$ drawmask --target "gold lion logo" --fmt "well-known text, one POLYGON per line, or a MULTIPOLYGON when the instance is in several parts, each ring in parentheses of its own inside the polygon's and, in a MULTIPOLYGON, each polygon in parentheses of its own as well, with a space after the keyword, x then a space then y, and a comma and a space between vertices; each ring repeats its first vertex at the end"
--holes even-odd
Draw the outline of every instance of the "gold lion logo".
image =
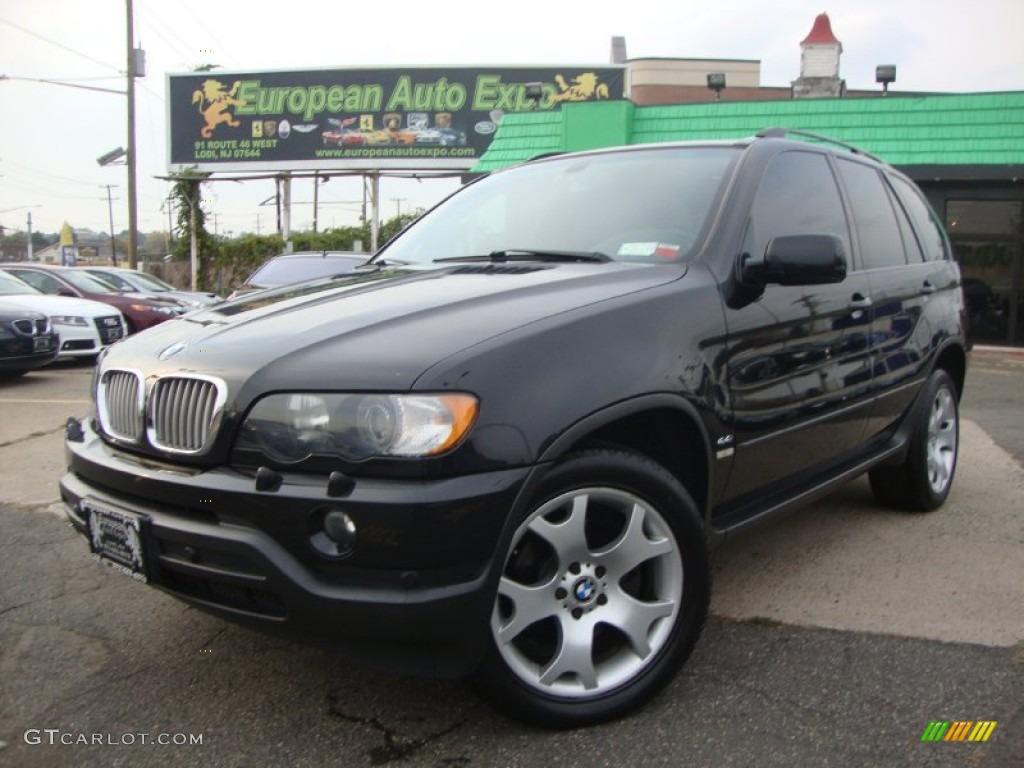
POLYGON ((554 77, 560 92, 553 95, 549 98, 552 103, 585 101, 592 99, 609 99, 609 90, 607 84, 600 82, 596 73, 588 72, 573 78, 568 84, 560 73, 554 77))
POLYGON ((192 103, 200 105, 199 110, 207 123, 201 130, 201 135, 207 139, 211 137, 216 126, 221 123, 225 123, 232 128, 241 125, 228 110, 230 106, 245 105, 245 101, 234 98, 240 85, 240 81, 235 81, 229 92, 224 84, 216 80, 211 79, 203 82, 202 89, 197 89, 192 96, 192 103))

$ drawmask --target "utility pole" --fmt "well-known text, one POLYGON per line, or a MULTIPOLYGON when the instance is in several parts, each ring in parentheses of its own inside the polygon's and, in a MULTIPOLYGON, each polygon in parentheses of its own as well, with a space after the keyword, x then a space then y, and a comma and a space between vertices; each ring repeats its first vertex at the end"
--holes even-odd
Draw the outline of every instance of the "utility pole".
POLYGON ((129 244, 128 249, 129 267, 134 270, 138 268, 137 219, 136 153, 135 130, 135 103, 134 80, 139 74, 137 64, 141 63, 142 51, 136 52, 134 44, 133 23, 133 0, 126 0, 127 6, 127 127, 128 211, 129 244))
POLYGON ((164 202, 166 206, 166 210, 168 217, 168 227, 167 248, 168 253, 172 247, 174 242, 173 233, 174 233, 172 217, 173 209, 173 198, 169 195, 164 202))
POLYGON ((391 198, 392 201, 396 202, 397 214, 399 218, 401 215, 401 203, 407 200, 407 198, 391 198))
POLYGON ((110 231, 111 255, 112 265, 116 267, 117 263, 113 215, 111 191, 112 186, 117 186, 116 185, 104 185, 107 191, 110 231))
POLYGON ((33 261, 32 223, 31 211, 27 215, 27 261, 29 262, 33 261))

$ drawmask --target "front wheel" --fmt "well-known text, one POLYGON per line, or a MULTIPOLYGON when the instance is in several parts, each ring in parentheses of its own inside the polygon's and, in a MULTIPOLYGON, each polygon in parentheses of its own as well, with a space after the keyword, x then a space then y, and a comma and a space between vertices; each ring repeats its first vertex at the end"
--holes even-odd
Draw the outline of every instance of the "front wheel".
POLYGON ((522 721, 548 727, 570 727, 592 724, 623 715, 647 702, 671 680, 694 648, 709 609, 710 579, 704 534, 695 504, 677 480, 660 466, 637 454, 610 449, 574 453, 555 466, 543 481, 533 505, 510 540, 492 612, 488 655, 477 677, 479 691, 497 708, 522 721))
POLYGON ((885 505, 912 511, 929 511, 939 508, 945 501, 952 486, 958 455, 959 422, 957 390, 948 373, 939 368, 930 375, 921 394, 922 399, 913 415, 912 432, 907 455, 903 464, 895 467, 881 466, 870 471, 869 476, 871 487, 876 499, 885 505))

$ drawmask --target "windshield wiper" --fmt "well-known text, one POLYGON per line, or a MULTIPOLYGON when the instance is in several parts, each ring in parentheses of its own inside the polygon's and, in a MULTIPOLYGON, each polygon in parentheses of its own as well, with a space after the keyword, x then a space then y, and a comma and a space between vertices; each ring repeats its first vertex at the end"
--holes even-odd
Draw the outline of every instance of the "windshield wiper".
POLYGON ((518 249, 506 249, 491 252, 485 255, 473 255, 435 259, 434 263, 483 262, 500 263, 512 261, 586 262, 601 263, 612 261, 610 257, 602 252, 590 251, 570 251, 548 250, 518 249))
POLYGON ((380 258, 371 260, 357 266, 355 269, 360 269, 372 267, 381 268, 400 266, 408 266, 411 262, 402 260, 392 259, 380 258))

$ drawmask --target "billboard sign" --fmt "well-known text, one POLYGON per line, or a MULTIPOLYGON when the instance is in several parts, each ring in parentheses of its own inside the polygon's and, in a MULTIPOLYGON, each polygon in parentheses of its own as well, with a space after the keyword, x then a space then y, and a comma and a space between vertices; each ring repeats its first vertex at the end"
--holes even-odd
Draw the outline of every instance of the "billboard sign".
POLYGON ((624 67, 521 67, 315 70, 251 72, 211 72, 168 75, 169 170, 238 171, 354 169, 461 170, 471 168, 488 147, 504 113, 556 109, 564 102, 623 98, 624 67), (527 83, 541 83, 541 98, 527 98, 527 83))

